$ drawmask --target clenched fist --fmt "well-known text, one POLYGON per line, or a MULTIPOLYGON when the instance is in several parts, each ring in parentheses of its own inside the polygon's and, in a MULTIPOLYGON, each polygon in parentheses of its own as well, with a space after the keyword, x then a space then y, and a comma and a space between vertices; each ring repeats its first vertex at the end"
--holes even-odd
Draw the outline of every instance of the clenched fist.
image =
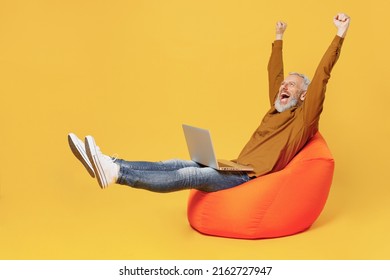
POLYGON ((339 36, 343 38, 344 38, 346 34, 349 27, 350 21, 350 17, 347 15, 343 13, 338 13, 333 19, 333 21, 337 29, 338 29, 337 34, 339 36))
POLYGON ((280 21, 279 20, 276 24, 276 40, 282 40, 283 36, 284 33, 287 27, 287 23, 280 21))

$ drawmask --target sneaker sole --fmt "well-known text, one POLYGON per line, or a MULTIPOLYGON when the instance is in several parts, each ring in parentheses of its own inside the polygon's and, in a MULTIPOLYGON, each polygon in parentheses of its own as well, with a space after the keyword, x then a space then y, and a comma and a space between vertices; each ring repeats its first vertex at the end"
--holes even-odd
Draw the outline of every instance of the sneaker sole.
POLYGON ((82 148, 78 142, 78 138, 73 133, 69 133, 71 134, 68 134, 68 142, 72 152, 77 159, 82 163, 91 177, 95 178, 95 173, 92 166, 89 161, 88 157, 84 149, 82 148))
POLYGON ((107 187, 108 185, 106 177, 103 171, 103 169, 99 159, 94 138, 91 136, 86 136, 85 139, 86 152, 89 159, 91 163, 97 179, 100 187, 103 189, 107 187))

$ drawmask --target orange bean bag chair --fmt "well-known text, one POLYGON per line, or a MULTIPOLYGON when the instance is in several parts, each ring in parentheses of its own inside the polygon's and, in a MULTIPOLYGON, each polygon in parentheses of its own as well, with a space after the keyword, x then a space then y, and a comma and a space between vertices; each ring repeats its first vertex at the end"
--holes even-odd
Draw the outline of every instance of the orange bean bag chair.
POLYGON ((319 216, 326 202, 332 181, 334 169, 334 160, 324 139, 318 131, 317 133, 283 170, 256 178, 248 182, 234 188, 208 193, 191 189, 188 204, 187 214, 190 225, 199 232, 209 235, 235 238, 250 239, 271 238, 291 235, 308 229, 319 216))

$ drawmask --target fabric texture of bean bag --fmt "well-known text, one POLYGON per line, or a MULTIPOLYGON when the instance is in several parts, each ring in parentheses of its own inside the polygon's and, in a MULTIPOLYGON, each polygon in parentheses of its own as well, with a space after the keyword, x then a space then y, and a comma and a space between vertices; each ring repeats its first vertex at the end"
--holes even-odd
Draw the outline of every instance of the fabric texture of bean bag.
POLYGON ((303 231, 309 228, 319 216, 323 209, 327 199, 332 181, 334 170, 334 160, 326 143, 321 134, 317 133, 283 170, 256 178, 239 186, 230 189, 208 193, 196 190, 191 190, 188 202, 187 214, 190 225, 199 232, 209 235, 233 238, 250 239, 271 238, 292 235, 303 231))

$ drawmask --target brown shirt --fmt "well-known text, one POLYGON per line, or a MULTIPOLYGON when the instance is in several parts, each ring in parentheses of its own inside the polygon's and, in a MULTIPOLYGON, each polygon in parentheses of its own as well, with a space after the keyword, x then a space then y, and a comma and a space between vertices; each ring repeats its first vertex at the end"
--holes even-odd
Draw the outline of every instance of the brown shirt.
POLYGON ((331 44, 324 55, 317 68, 314 76, 308 88, 306 98, 301 106, 296 106, 280 113, 275 109, 274 104, 281 83, 284 79, 282 49, 283 45, 283 41, 279 40, 274 41, 272 45, 272 53, 268 64, 269 94, 271 108, 264 117, 260 125, 253 134, 236 161, 241 164, 252 166, 255 171, 247 173, 251 176, 260 176, 265 174, 283 169, 317 131, 325 97, 326 86, 332 69, 338 59, 343 41, 343 38, 336 35, 331 44))

